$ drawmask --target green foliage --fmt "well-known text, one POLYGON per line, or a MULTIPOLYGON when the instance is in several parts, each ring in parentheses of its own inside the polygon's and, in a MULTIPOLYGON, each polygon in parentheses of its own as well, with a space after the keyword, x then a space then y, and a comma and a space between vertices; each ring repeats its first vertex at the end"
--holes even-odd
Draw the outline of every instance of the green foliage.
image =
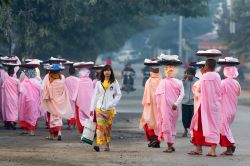
POLYGON ((145 0, 12 0, 8 7, 4 10, 0 10, 0 30, 6 34, 0 36, 0 41, 6 45, 16 44, 15 51, 17 55, 31 55, 43 59, 53 56, 60 55, 66 58, 77 59, 94 60, 98 54, 109 51, 113 51, 121 47, 127 39, 137 32, 142 31, 146 29, 155 27, 156 23, 150 19, 151 15, 179 14, 188 17, 203 16, 208 13, 208 0, 145 0))
POLYGON ((218 32, 220 38, 234 55, 235 56, 242 56, 246 58, 248 58, 250 50, 250 22, 249 24, 250 16, 250 0, 235 0, 233 4, 233 14, 231 18, 229 15, 229 11, 225 9, 223 15, 222 19, 219 21, 220 27, 219 31, 218 32), (230 20, 234 21, 236 25, 236 32, 234 33, 230 33, 229 28, 229 24, 230 20))

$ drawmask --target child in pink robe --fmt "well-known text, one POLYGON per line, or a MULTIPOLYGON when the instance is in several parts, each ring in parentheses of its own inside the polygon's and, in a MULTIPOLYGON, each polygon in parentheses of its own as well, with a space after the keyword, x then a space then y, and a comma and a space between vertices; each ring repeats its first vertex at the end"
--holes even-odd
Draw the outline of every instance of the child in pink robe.
POLYGON ((10 128, 15 130, 16 128, 15 126, 18 119, 18 110, 19 94, 21 91, 20 84, 19 80, 14 77, 14 69, 12 66, 8 68, 8 73, 9 77, 6 78, 3 83, 2 88, 2 98, 3 120, 6 121, 7 128, 10 128))
POLYGON ((78 92, 76 100, 76 122, 78 129, 79 133, 81 133, 83 132, 85 120, 89 119, 90 114, 91 110, 90 109, 91 101, 94 90, 93 83, 91 79, 89 77, 90 71, 87 69, 81 69, 80 73, 79 84, 78 92))
POLYGON ((43 109, 47 111, 47 115, 49 131, 50 135, 47 139, 51 140, 57 137, 58 141, 62 140, 61 139, 61 129, 63 124, 62 122, 62 118, 68 119, 71 118, 71 114, 72 110, 68 93, 65 83, 65 81, 64 76, 59 73, 61 72, 58 72, 62 69, 57 65, 53 65, 52 68, 53 69, 49 74, 46 82, 44 88, 42 96, 42 100, 41 104, 43 109))
POLYGON ((226 66, 224 69, 224 75, 227 79, 222 80, 221 84, 222 86, 222 92, 221 90, 222 96, 222 110, 221 114, 222 120, 221 118, 220 137, 220 145, 227 148, 228 149, 221 154, 222 155, 233 155, 235 148, 234 143, 235 145, 235 141, 232 133, 230 127, 234 120, 237 112, 238 111, 237 107, 238 101, 238 96, 240 95, 241 89, 240 84, 233 78, 237 78, 238 74, 237 68, 233 66, 226 66))
POLYGON ((74 126, 74 128, 76 124, 75 115, 75 108, 76 104, 75 104, 78 91, 79 81, 79 80, 75 75, 74 77, 75 71, 75 67, 74 69, 73 65, 69 67, 69 72, 70 76, 65 79, 65 83, 68 90, 71 106, 73 111, 72 118, 71 118, 67 120, 68 124, 68 128, 66 129, 71 129, 71 126, 74 126))
POLYGON ((38 120, 41 116, 42 114, 40 108, 40 99, 41 85, 41 81, 39 77, 32 78, 28 78, 25 74, 21 75, 24 78, 21 78, 21 85, 22 91, 20 94, 19 111, 19 115, 20 127, 25 131, 21 134, 28 134, 32 136, 36 135, 35 134, 35 130, 38 120))
POLYGON ((192 119, 190 127, 190 131, 192 139, 192 143, 197 147, 187 154, 194 155, 202 155, 202 146, 211 146, 210 152, 206 155, 209 156, 216 157, 216 146, 219 142, 220 138, 220 134, 219 130, 220 124, 221 97, 221 81, 220 77, 218 73, 214 72, 216 65, 216 61, 213 59, 207 59, 206 63, 204 69, 203 67, 204 72, 199 83, 199 86, 197 90, 200 94, 198 105, 197 109, 199 109, 195 113, 192 119))
POLYGON ((148 141, 150 141, 148 145, 150 147, 152 147, 159 148, 160 146, 158 139, 157 132, 157 111, 155 93, 157 88, 161 80, 161 73, 159 72, 159 68, 152 68, 151 66, 150 78, 146 81, 145 85, 144 94, 142 101, 142 103, 144 107, 143 113, 140 122, 140 128, 144 128, 146 135, 147 142, 148 141))
POLYGON ((168 147, 165 151, 162 152, 170 153, 175 151, 175 149, 173 146, 175 140, 176 132, 176 127, 178 118, 179 106, 184 96, 184 88, 181 80, 174 78, 173 78, 177 72, 175 66, 166 66, 165 68, 166 78, 161 80, 161 81, 156 91, 156 97, 158 116, 157 122, 158 124, 158 137, 160 141, 162 139, 167 143, 168 147))

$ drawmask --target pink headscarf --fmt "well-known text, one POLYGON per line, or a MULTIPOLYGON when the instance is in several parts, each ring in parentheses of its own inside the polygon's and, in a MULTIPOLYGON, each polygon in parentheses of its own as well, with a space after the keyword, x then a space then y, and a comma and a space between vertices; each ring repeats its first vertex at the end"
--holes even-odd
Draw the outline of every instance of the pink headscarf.
POLYGON ((90 73, 90 70, 83 68, 85 69, 81 69, 79 73, 79 77, 81 78, 85 77, 89 77, 90 73))
POLYGON ((225 68, 224 66, 224 71, 223 72, 225 77, 230 78, 237 78, 238 76, 238 71, 236 67, 232 66, 226 66, 225 68))

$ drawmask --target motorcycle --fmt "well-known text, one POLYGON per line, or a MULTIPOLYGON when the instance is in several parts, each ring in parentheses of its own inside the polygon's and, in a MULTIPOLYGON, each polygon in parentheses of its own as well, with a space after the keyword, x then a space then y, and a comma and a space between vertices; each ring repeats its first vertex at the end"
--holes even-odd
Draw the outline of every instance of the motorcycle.
POLYGON ((124 71, 123 74, 123 86, 121 90, 122 90, 128 93, 132 91, 135 91, 136 90, 133 86, 134 83, 135 73, 134 73, 130 71, 124 71))

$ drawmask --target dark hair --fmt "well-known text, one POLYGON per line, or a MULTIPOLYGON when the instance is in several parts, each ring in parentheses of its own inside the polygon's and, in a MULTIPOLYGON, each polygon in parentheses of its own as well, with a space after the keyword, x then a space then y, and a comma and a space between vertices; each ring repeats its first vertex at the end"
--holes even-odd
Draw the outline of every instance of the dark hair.
POLYGON ((159 68, 150 67, 150 72, 157 73, 159 73, 159 68))
POLYGON ((111 72, 110 79, 109 77, 109 82, 112 83, 115 81, 115 78, 113 70, 111 66, 109 65, 105 65, 101 71, 100 74, 100 78, 101 82, 104 82, 105 78, 104 73, 104 71, 110 70, 111 72))
POLYGON ((214 71, 216 67, 216 60, 212 59, 207 59, 206 62, 206 64, 205 64, 208 68, 210 71, 214 71))
POLYGON ((9 76, 11 76, 15 73, 14 68, 15 67, 8 67, 8 71, 7 71, 9 76))
POLYGON ((69 73, 70 75, 74 75, 75 73, 75 68, 72 66, 70 66, 69 69, 69 73))
POLYGON ((196 69, 193 67, 188 67, 188 69, 186 71, 187 74, 191 74, 191 75, 195 76, 196 73, 196 69))

